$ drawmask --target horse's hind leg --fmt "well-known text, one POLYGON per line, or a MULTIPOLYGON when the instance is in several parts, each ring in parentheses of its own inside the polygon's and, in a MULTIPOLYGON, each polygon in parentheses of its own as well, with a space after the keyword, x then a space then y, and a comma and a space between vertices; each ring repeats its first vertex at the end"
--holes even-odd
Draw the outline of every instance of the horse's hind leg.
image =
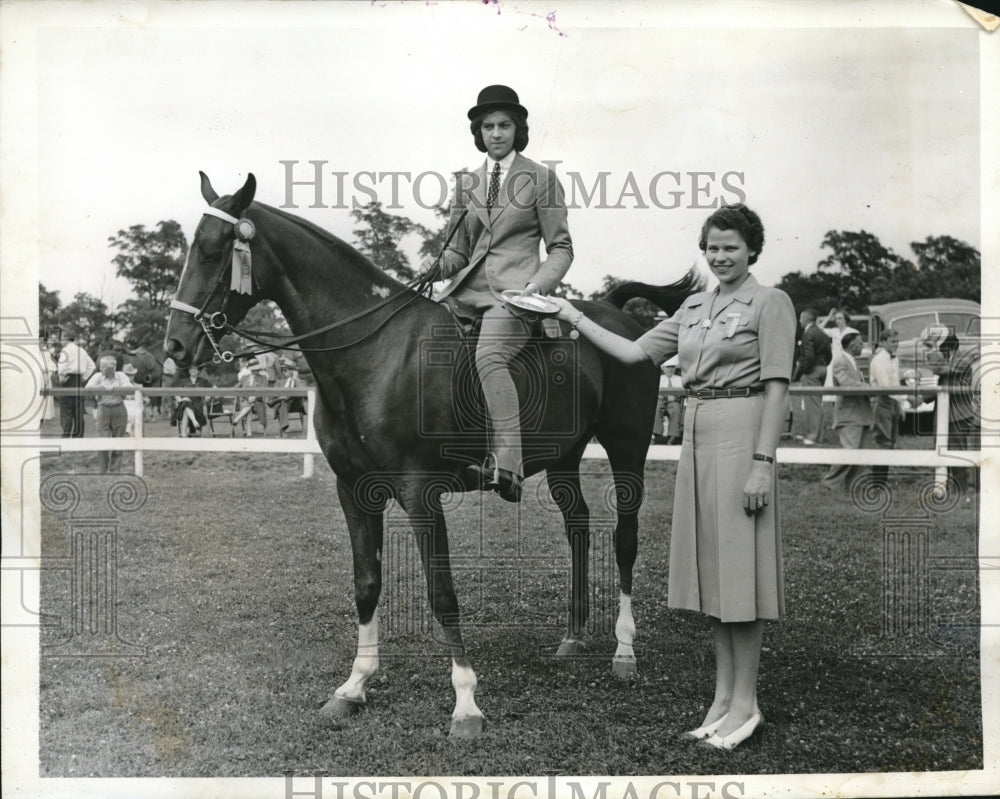
POLYGON ((590 511, 582 493, 579 469, 579 451, 574 458, 565 458, 547 470, 546 476, 551 496, 563 515, 565 530, 571 554, 570 595, 568 629, 557 651, 557 656, 569 656, 579 653, 584 646, 582 638, 589 615, 589 581, 590 511))
POLYGON ((617 523, 614 534, 614 541, 620 584, 619 611, 615 628, 617 646, 612 665, 614 673, 621 678, 635 677, 637 669, 633 646, 635 635, 635 624, 631 608, 633 572, 638 546, 638 515, 644 496, 644 467, 645 447, 634 447, 632 453, 618 442, 601 442, 607 450, 615 482, 617 523))
POLYGON ((383 511, 389 494, 380 486, 359 484, 352 486, 338 478, 337 484, 339 499, 347 521, 353 554, 355 598, 359 621, 357 650, 350 675, 320 711, 324 716, 335 718, 346 717, 358 712, 366 703, 366 685, 379 668, 379 652, 377 606, 381 589, 381 554, 383 534, 383 511))

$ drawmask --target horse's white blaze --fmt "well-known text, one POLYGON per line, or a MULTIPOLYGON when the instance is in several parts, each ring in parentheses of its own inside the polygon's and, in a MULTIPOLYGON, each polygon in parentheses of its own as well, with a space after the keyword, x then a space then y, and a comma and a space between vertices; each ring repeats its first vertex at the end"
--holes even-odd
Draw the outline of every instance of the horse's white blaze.
POLYGON ((456 696, 456 703, 453 715, 453 719, 463 719, 471 717, 483 717, 482 713, 476 704, 474 697, 477 681, 476 675, 470 666, 462 666, 453 660, 452 675, 452 682, 456 696))
POLYGON ((635 634, 635 625, 631 607, 631 596, 620 592, 619 614, 616 623, 615 631, 618 644, 615 654, 615 658, 623 658, 630 659, 634 658, 633 646, 635 634))
POLYGON ((353 702, 365 703, 366 699, 365 686, 372 676, 377 672, 379 664, 378 651, 378 617, 377 609, 370 622, 358 626, 358 644, 356 656, 353 663, 352 672, 347 681, 336 690, 335 695, 353 702))

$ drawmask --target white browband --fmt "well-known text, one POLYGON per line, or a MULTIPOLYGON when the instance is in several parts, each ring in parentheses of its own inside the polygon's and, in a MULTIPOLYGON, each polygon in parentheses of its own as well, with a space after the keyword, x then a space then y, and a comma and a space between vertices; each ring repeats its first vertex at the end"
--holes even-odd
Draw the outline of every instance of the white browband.
POLYGON ((235 226, 239 221, 238 219, 227 213, 219 209, 209 206, 208 208, 204 209, 203 214, 211 215, 230 223, 235 226))

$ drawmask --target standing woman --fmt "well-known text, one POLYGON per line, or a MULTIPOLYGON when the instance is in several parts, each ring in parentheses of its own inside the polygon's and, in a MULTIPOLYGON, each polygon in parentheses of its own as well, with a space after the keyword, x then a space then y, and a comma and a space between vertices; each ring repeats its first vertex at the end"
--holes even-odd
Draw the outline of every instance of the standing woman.
MULTIPOLYGON (((457 226, 452 241, 441 257, 441 278, 451 278, 438 298, 452 297, 474 309, 483 319, 474 359, 490 421, 492 450, 483 465, 472 467, 484 487, 496 490, 506 501, 520 501, 523 469, 518 396, 508 366, 531 337, 525 323, 502 304, 501 293, 506 290, 546 294, 557 287, 571 265, 573 254, 563 190, 553 171, 520 155, 528 143, 527 113, 514 90, 506 86, 494 85, 483 88, 468 115, 475 146, 488 157, 474 173, 458 172, 450 226, 457 226), (542 261, 539 244, 543 242, 548 256, 542 261)), ((433 262, 425 260, 425 270, 433 262)))
POLYGON ((765 234, 758 215, 743 205, 722 206, 707 219, 701 231, 699 245, 719 284, 714 290, 690 296, 677 312, 634 342, 614 334, 586 318, 567 301, 558 299, 560 314, 593 343, 621 361, 635 363, 650 360, 658 365, 677 352, 687 396, 681 454, 677 474, 670 551, 668 606, 699 611, 711 617, 717 670, 714 698, 700 727, 683 735, 718 749, 731 749, 752 735, 763 723, 756 690, 764 620, 779 618, 783 612, 783 573, 774 457, 784 419, 795 344, 796 322, 792 302, 783 291, 760 285, 748 271, 762 249, 765 234))
MULTIPOLYGON (((860 331, 850 326, 850 318, 844 310, 832 308, 825 318, 816 323, 831 339, 831 357, 825 377, 824 386, 829 388, 834 386, 832 365, 833 359, 843 352, 842 340, 848 333, 856 333, 860 335, 860 331), (834 322, 834 327, 830 328, 825 327, 831 318, 834 322)), ((823 395, 823 402, 833 403, 836 399, 836 395, 823 395)))

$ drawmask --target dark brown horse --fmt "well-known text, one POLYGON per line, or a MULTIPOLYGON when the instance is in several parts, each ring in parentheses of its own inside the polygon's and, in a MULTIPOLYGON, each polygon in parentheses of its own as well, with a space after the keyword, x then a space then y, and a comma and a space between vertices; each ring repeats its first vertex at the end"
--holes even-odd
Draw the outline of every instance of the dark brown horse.
MULTIPOLYGON (((215 339, 234 328, 255 303, 269 298, 280 307, 311 368, 318 392, 315 425, 319 445, 333 470, 352 545, 359 635, 352 673, 324 707, 323 713, 340 716, 355 712, 366 702, 365 686, 378 668, 378 604, 382 583, 383 509, 393 497, 410 518, 424 567, 430 604, 452 659, 452 681, 457 698, 450 733, 460 737, 477 735, 484 720, 473 696, 477 681, 463 647, 441 493, 479 489, 467 476, 469 464, 482 462, 488 445, 468 362, 468 349, 447 309, 388 276, 347 244, 306 221, 253 200, 256 184, 252 174, 237 193, 220 198, 202 173, 202 194, 209 204, 193 238, 168 325, 164 350, 182 367, 220 353, 215 339), (243 293, 230 288, 234 246, 249 251, 252 269, 243 293)), ((615 483, 617 520, 614 539, 621 588, 613 669, 620 677, 635 674, 632 574, 637 549, 638 513, 643 496, 645 458, 650 440, 659 374, 653 363, 627 367, 570 338, 565 336, 527 347, 514 374, 521 400, 526 475, 545 471, 550 494, 562 513, 571 551, 569 624, 559 654, 575 652, 589 614, 588 589, 589 511, 581 490, 579 466, 585 446, 595 436, 607 452, 615 483)), ((579 302, 579 308, 606 327, 633 338, 641 332, 637 324, 610 302, 579 302)), ((674 310, 697 285, 691 275, 660 292, 656 299, 667 310, 674 310)))

